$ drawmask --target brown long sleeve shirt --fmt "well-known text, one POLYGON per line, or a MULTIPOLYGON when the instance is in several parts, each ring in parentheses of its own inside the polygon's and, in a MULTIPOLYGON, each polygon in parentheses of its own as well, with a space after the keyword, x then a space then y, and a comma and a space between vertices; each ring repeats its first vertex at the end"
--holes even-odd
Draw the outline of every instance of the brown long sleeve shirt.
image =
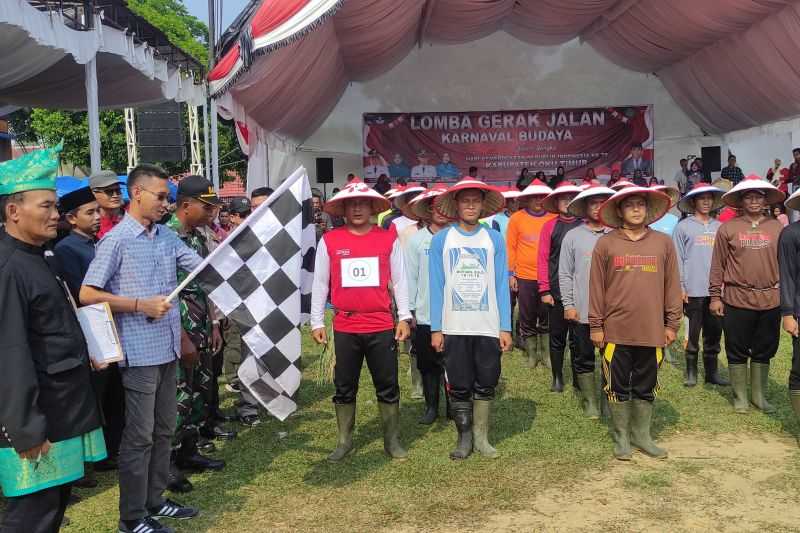
POLYGON ((638 346, 663 347, 665 343, 665 327, 678 331, 682 317, 682 303, 679 268, 676 251, 670 238, 661 232, 650 230, 638 241, 632 241, 620 230, 615 230, 599 239, 593 251, 590 275, 590 294, 589 323, 591 332, 604 331, 606 343, 638 346))
POLYGON ((760 310, 772 309, 780 305, 779 282, 778 247, 779 237, 784 225, 775 219, 764 219, 755 227, 746 217, 738 217, 723 224, 718 230, 713 251, 709 282, 709 294, 714 302, 720 300, 729 305, 745 309, 760 310))

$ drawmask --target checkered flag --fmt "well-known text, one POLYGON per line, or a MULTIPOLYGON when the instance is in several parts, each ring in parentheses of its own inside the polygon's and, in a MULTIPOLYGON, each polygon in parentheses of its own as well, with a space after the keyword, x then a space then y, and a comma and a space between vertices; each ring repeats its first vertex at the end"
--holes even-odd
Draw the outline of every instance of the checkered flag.
POLYGON ((310 306, 316 240, 309 182, 305 169, 301 167, 282 183, 275 192, 220 244, 195 271, 196 279, 222 313, 237 323, 250 353, 238 370, 239 379, 271 414, 283 420, 298 408, 295 399, 301 380, 300 358, 301 350, 301 324, 307 320, 310 306))

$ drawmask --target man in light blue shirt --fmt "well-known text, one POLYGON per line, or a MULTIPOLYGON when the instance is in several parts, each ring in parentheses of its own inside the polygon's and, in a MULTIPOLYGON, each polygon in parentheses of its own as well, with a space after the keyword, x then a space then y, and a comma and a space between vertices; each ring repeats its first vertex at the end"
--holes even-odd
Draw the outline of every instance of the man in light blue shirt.
POLYGON ((408 239, 404 252, 408 282, 409 307, 416 321, 414 344, 416 351, 416 363, 421 375, 426 408, 423 415, 418 422, 425 425, 433 424, 438 416, 440 386, 444 372, 444 362, 441 354, 432 349, 431 342, 429 284, 429 262, 428 257, 431 241, 434 235, 449 224, 449 220, 430 206, 435 198, 444 192, 445 188, 435 188, 419 195, 409 202, 409 207, 424 224, 423 228, 415 233, 408 239))
POLYGON ((461 177, 461 172, 456 165, 452 163, 450 154, 446 152, 441 155, 441 162, 436 167, 436 174, 439 179, 452 180, 457 179, 461 177))
POLYGON ((161 168, 150 165, 140 165, 130 172, 128 183, 131 205, 123 220, 101 239, 80 291, 81 302, 85 304, 108 303, 115 317, 125 358, 120 367, 125 394, 126 420, 119 457, 120 513, 119 531, 123 533, 150 531, 157 533, 169 531, 158 522, 158 518, 186 519, 197 515, 198 510, 164 499, 163 494, 169 479, 171 443, 176 422, 176 362, 179 357, 185 366, 193 367, 198 357, 197 350, 181 330, 179 310, 165 299, 177 287, 177 269, 191 272, 203 260, 181 241, 177 234, 156 222, 163 218, 169 202, 167 175, 161 168))

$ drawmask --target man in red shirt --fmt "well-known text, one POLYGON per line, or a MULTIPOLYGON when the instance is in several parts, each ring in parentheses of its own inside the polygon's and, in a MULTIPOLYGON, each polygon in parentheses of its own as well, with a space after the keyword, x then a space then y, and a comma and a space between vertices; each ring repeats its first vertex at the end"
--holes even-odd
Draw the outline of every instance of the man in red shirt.
POLYGON ((407 453, 399 442, 399 397, 397 343, 410 337, 408 293, 402 250, 396 232, 385 230, 372 224, 372 217, 389 208, 388 200, 359 180, 355 179, 325 205, 325 211, 332 216, 344 216, 346 225, 325 233, 317 245, 311 309, 311 327, 314 340, 321 345, 328 342, 324 317, 328 295, 335 310, 333 324, 336 361, 334 372, 335 393, 333 399, 336 411, 338 431, 338 445, 328 459, 334 463, 341 460, 353 450, 352 436, 355 422, 356 398, 362 365, 365 357, 371 374, 383 423, 385 452, 394 459, 406 459, 407 453), (398 322, 395 327, 391 306, 393 296, 397 307, 398 322))
POLYGON ((117 175, 113 171, 107 170, 101 170, 91 175, 89 179, 89 184, 91 189, 94 194, 100 208, 101 216, 101 223, 97 238, 100 239, 122 220, 123 215, 122 200, 121 183, 117 175))

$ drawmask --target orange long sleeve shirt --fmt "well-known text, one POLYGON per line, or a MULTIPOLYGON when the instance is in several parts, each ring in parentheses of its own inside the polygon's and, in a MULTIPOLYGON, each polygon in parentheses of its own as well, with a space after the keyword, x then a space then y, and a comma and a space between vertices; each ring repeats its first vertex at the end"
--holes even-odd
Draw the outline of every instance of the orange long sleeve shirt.
POLYGON ((532 281, 538 279, 538 254, 540 235, 545 224, 558 216, 551 213, 545 212, 534 214, 525 208, 513 214, 510 219, 508 226, 506 242, 510 273, 521 279, 532 281))

